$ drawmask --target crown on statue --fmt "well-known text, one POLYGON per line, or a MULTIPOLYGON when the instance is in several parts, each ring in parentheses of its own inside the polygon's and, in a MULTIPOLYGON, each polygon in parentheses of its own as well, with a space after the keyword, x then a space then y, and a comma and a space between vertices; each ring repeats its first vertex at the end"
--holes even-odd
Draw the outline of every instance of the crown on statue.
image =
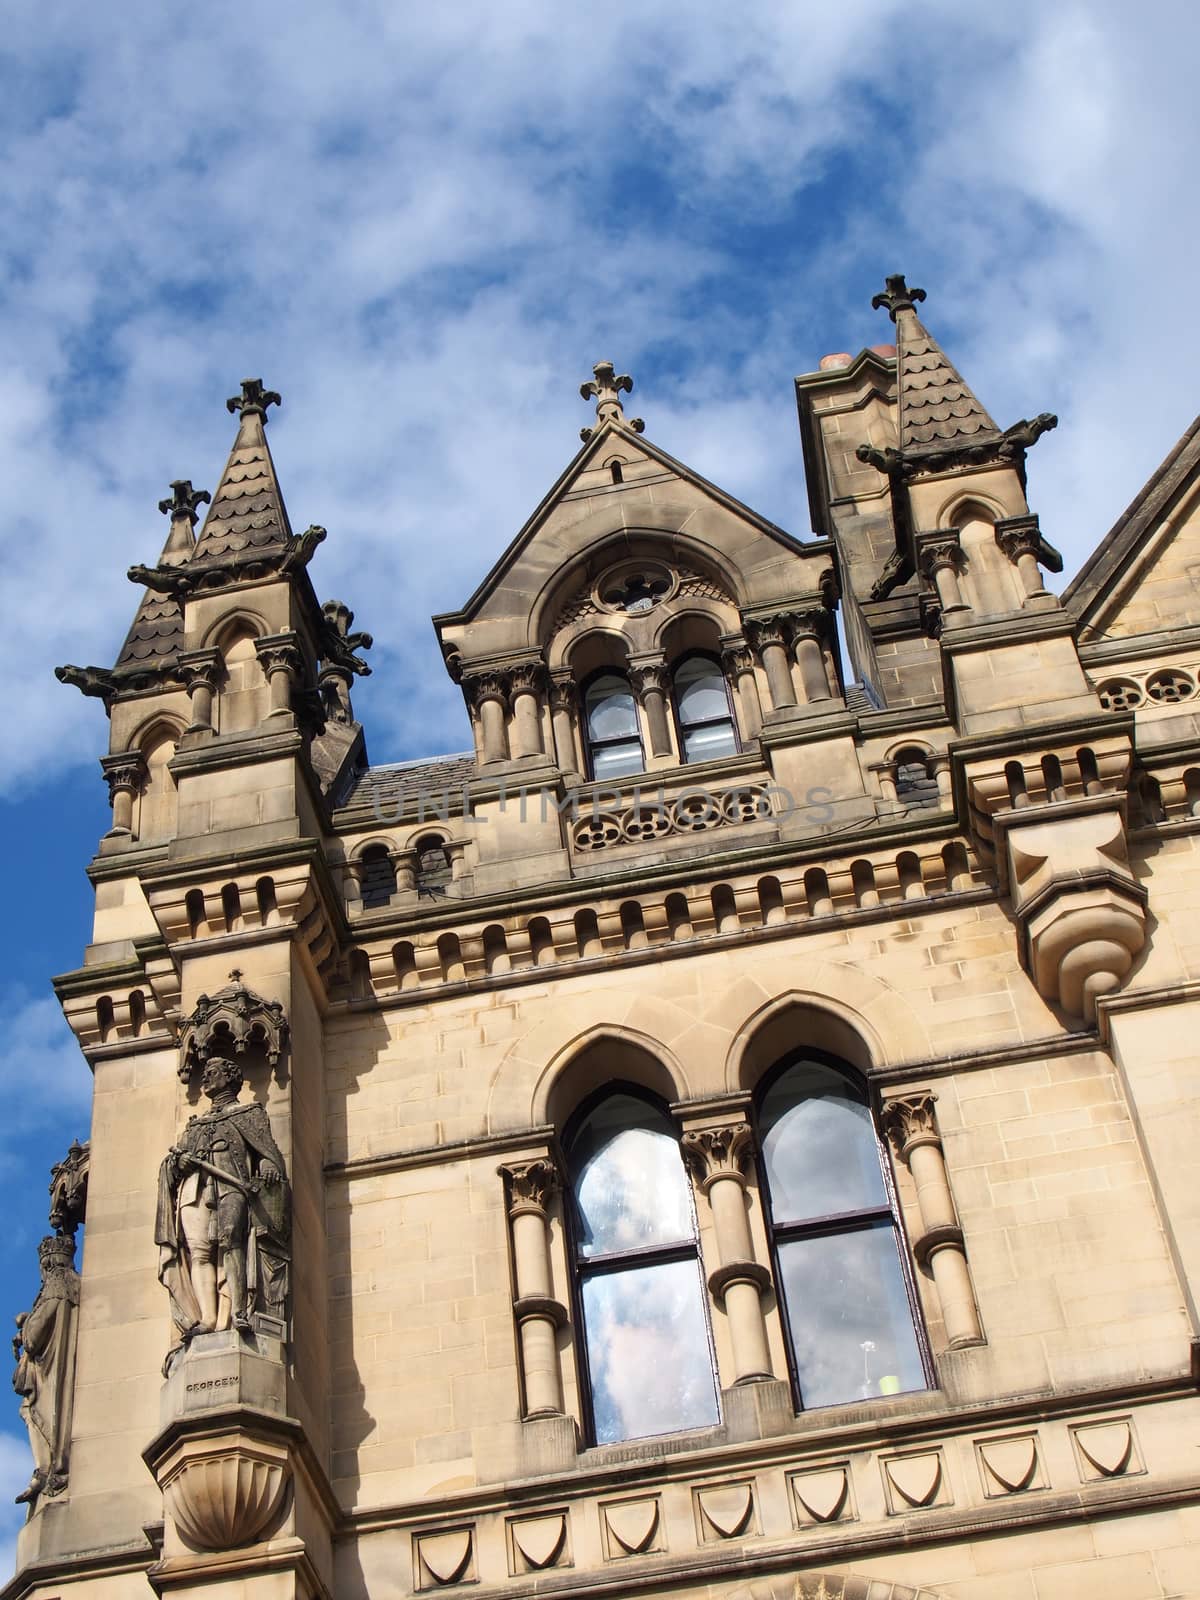
POLYGON ((40 1243, 38 1249, 39 1261, 43 1269, 66 1268, 72 1266, 74 1258, 75 1248, 74 1240, 69 1236, 46 1236, 40 1243))

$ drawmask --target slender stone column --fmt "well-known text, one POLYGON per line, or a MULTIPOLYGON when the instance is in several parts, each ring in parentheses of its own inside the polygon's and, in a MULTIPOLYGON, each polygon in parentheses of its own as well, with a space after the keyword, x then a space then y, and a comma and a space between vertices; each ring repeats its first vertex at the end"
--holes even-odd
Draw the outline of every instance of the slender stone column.
POLYGON ((881 1121, 893 1147, 910 1168, 915 1184, 923 1231, 912 1247, 920 1264, 928 1264, 936 1287, 951 1348, 983 1343, 982 1329, 966 1256, 963 1239, 947 1177, 944 1153, 934 1110, 936 1094, 924 1091, 888 1100, 882 1107, 881 1121))
POLYGON ((256 639, 255 645, 256 652, 268 679, 270 690, 270 718, 290 714, 293 685, 298 683, 302 665, 302 661, 297 634, 290 632, 256 639))
POLYGON ((179 669, 190 697, 192 717, 187 733, 211 732, 213 703, 221 661, 220 652, 214 648, 183 653, 179 658, 179 669))
POLYGON ((807 704, 831 698, 821 643, 821 639, 826 613, 816 611, 797 614, 793 622, 793 645, 807 704))
POLYGON ((726 676, 736 685, 743 738, 748 741, 759 738, 762 724, 762 711, 757 679, 754 667, 753 654, 744 639, 734 638, 723 642, 721 660, 726 676))
POLYGON ((574 732, 574 722, 577 688, 573 675, 567 670, 561 669, 551 673, 549 693, 556 764, 563 773, 574 774, 579 771, 579 761, 574 732))
POLYGON ((767 677, 773 709, 778 710, 794 707, 797 702, 790 671, 785 620, 781 616, 755 620, 747 625, 747 635, 762 664, 767 677))
POLYGON ((995 539, 1001 550, 1016 567, 1024 592, 1026 602, 1047 595, 1042 578, 1039 561, 1040 536, 1036 518, 1031 516, 1027 518, 1015 518, 996 524, 995 539))
POLYGON ((108 836, 132 835, 133 803, 134 797, 141 792, 148 774, 144 757, 139 751, 115 753, 101 759, 100 763, 109 789, 110 804, 113 811, 113 825, 108 836))
POLYGON ((513 755, 518 759, 545 755, 541 721, 541 701, 545 680, 545 670, 540 660, 516 664, 508 673, 513 711, 513 755))
POLYGON ((753 1134, 748 1122, 739 1122, 684 1132, 681 1141, 684 1158, 712 1210, 720 1265, 709 1277, 709 1287, 718 1303, 723 1303, 728 1317, 733 1354, 735 1385, 771 1379, 772 1375, 761 1296, 770 1283, 770 1274, 755 1260, 746 1207, 746 1175, 753 1148, 753 1134))
POLYGON ((477 715, 482 737, 482 762, 487 765, 509 758, 505 723, 506 693, 503 677, 498 672, 479 672, 464 677, 463 683, 471 704, 477 715))
POLYGON ((665 756, 673 753, 667 708, 667 695, 669 691, 669 674, 663 657, 630 661, 630 681, 646 713, 652 755, 665 756))
POLYGON ((922 553, 921 563, 923 574, 935 584, 943 618, 949 613, 967 609, 962 596, 958 573, 962 560, 961 548, 954 539, 927 546, 922 553))
POLYGON ((510 1223, 516 1294, 513 1311, 517 1321, 524 1386, 524 1417, 528 1419, 563 1414, 563 1401, 557 1350, 557 1330, 569 1321, 565 1307, 554 1298, 550 1257, 549 1205, 561 1184, 557 1168, 548 1157, 502 1166, 499 1170, 504 1178, 510 1223))

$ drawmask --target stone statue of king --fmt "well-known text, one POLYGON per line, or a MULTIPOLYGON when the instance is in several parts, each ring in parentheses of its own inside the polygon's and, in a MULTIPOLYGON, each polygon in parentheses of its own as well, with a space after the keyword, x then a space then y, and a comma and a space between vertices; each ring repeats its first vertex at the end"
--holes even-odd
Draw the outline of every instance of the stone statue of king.
POLYGON ((290 1252, 290 1206, 284 1159, 274 1139, 266 1111, 258 1102, 238 1102, 244 1074, 235 1062, 214 1055, 204 1066, 201 1087, 212 1108, 193 1117, 160 1165, 155 1239, 159 1249, 159 1278, 169 1292, 173 1317, 184 1345, 196 1334, 232 1327, 243 1332, 252 1332, 252 1314, 259 1309, 282 1321, 286 1314, 290 1252))

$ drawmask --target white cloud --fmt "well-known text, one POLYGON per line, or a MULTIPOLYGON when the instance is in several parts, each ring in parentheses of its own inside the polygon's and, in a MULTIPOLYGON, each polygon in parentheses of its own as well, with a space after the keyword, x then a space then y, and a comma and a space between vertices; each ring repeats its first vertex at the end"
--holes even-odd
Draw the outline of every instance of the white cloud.
POLYGON ((68 1126, 73 1118, 80 1137, 85 1137, 91 1102, 91 1076, 55 996, 32 998, 17 986, 6 986, 0 997, 0 1004, 9 1022, 0 1041, 0 1097, 6 1109, 0 1129, 0 1162, 19 1160, 24 1142, 31 1133, 68 1126))
POLYGON ((15 1495, 23 1491, 28 1484, 32 1468, 32 1459, 27 1439, 7 1432, 0 1432, 0 1579, 13 1572, 16 1564, 16 1537, 25 1519, 25 1507, 13 1504, 15 1495))
POLYGON ((258 372, 286 397, 272 437, 294 520, 331 529, 313 572, 322 593, 343 593, 381 642, 381 671, 359 694, 377 758, 468 742, 454 691, 444 682, 427 615, 463 600, 568 459, 583 415, 573 389, 600 355, 634 371, 650 436, 797 533, 808 527, 788 379, 825 352, 888 337, 866 304, 883 273, 901 266, 930 289, 928 316, 1000 422, 1055 407, 1063 424, 1031 457, 1031 487, 1047 533, 1077 565, 1189 419, 1193 400, 1174 348, 1197 252, 1188 157, 1198 121, 1186 77, 1195 20, 1103 5, 1013 6, 997 17, 938 2, 917 18, 896 0, 819 11, 784 2, 683 11, 663 0, 577 13, 534 0, 495 9, 476 1, 419 12, 373 0, 330 8, 268 0, 249 14, 229 0, 186 13, 140 0, 115 31, 95 12, 27 18, 7 45, 27 61, 25 117, 7 107, 0 276, 6 370, 0 386, 0 467, 6 487, 5 573, 38 625, 5 635, 5 680, 31 714, 4 772, 10 789, 98 752, 104 734, 97 709, 52 682, 57 661, 112 661, 138 598, 123 569, 154 556, 165 529, 152 508, 173 475, 211 486, 232 436, 220 403, 245 373, 258 372), (414 679, 430 684, 423 717, 411 698, 414 679))

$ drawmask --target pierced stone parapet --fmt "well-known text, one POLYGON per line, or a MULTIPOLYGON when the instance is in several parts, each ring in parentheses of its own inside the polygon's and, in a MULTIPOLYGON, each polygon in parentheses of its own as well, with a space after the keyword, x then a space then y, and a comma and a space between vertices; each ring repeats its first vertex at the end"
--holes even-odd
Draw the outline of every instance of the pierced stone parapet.
POLYGON ((615 846, 643 843, 652 839, 695 833, 746 822, 770 820, 774 815, 769 785, 750 784, 717 791, 696 789, 649 803, 639 801, 620 809, 585 808, 572 830, 571 843, 577 852, 591 853, 615 846))

